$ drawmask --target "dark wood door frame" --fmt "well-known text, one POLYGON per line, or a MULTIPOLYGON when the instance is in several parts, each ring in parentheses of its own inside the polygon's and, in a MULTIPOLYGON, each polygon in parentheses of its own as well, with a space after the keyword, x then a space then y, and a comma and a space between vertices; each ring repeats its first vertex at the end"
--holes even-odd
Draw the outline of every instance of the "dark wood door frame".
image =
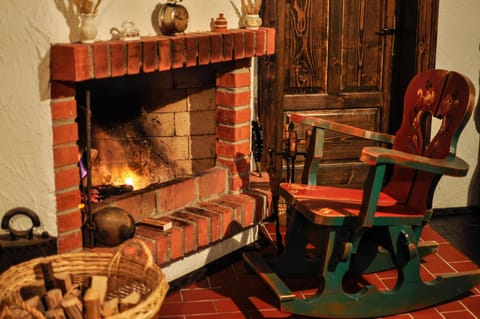
MULTIPOLYGON (((439 0, 402 0, 397 2, 396 14, 397 24, 397 30, 394 53, 389 131, 393 133, 397 130, 403 111, 403 93, 412 77, 418 72, 435 67, 437 33, 439 0)), ((268 162, 266 149, 272 147, 277 150, 281 150, 282 146, 281 133, 283 129, 283 109, 284 97, 283 90, 285 86, 283 74, 283 69, 284 52, 277 46, 276 54, 259 59, 258 76, 258 85, 259 89, 258 98, 258 115, 264 131, 264 162, 268 162), (268 134, 268 132, 276 132, 276 134, 268 134)), ((263 2, 262 15, 264 26, 276 28, 276 44, 281 43, 285 37, 285 13, 286 2, 291 0, 267 0, 263 2)), ((281 167, 281 160, 278 156, 275 161, 277 168, 281 167)))
POLYGON ((416 0, 414 1, 397 1, 397 14, 396 12, 398 33, 396 39, 396 44, 394 62, 394 67, 392 81, 391 118, 390 127, 391 133, 394 133, 398 128, 403 111, 403 95, 408 84, 415 74, 435 67, 438 20, 439 0, 416 0))

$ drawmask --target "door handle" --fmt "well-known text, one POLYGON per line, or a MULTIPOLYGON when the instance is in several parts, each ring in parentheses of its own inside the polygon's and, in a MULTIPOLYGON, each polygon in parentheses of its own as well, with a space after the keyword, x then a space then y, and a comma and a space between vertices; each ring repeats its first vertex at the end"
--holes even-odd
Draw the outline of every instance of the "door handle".
POLYGON ((392 35, 397 33, 397 29, 391 28, 385 28, 383 29, 382 29, 376 32, 377 35, 383 36, 392 35))

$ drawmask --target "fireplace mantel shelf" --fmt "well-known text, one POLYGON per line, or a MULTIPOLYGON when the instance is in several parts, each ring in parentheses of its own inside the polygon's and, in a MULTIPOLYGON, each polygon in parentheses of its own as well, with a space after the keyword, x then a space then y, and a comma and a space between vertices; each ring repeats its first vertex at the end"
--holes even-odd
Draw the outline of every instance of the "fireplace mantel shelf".
POLYGON ((69 44, 56 44, 52 46, 51 55, 51 79, 56 81, 79 82, 94 79, 99 79, 168 70, 212 64, 274 54, 275 48, 275 29, 262 27, 257 30, 234 29, 219 33, 212 32, 187 33, 182 35, 168 36, 143 37, 137 41, 122 41, 118 40, 100 41, 90 44, 73 43, 69 44))

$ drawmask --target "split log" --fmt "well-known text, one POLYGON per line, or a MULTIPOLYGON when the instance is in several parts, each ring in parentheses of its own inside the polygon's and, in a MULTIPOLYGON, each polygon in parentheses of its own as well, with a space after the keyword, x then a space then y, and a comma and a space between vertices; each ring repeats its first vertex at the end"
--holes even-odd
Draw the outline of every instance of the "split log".
POLYGON ((45 287, 47 291, 58 288, 60 287, 54 275, 53 267, 51 262, 47 262, 49 263, 42 263, 38 264, 40 265, 43 276, 45 287))
POLYGON ((54 289, 48 290, 44 298, 46 306, 47 306, 47 310, 53 310, 57 309, 61 307, 61 302, 63 298, 63 295, 61 289, 58 288, 54 289))
POLYGON ((101 305, 100 310, 102 317, 109 317, 119 313, 119 299, 117 298, 113 298, 111 299, 106 301, 101 305))
POLYGON ((85 319, 97 319, 101 318, 100 313, 100 307, 102 303, 100 299, 99 292, 97 291, 93 288, 89 288, 86 292, 83 299, 85 308, 85 319))
POLYGON ((108 278, 107 276, 103 276, 95 275, 96 276, 91 276, 91 281, 90 288, 96 291, 101 304, 102 303, 103 303, 106 298, 108 287, 108 278))
POLYGON ((5 306, 0 307, 0 319, 31 319, 32 317, 30 313, 25 310, 20 308, 16 306, 9 307, 8 305, 3 305, 5 306))
POLYGON ((83 307, 82 303, 80 299, 74 296, 68 296, 62 299, 61 305, 64 311, 68 317, 70 319, 83 319, 83 307))
POLYGON ((59 309, 48 310, 45 314, 46 319, 67 319, 65 314, 62 308, 57 308, 59 309))
POLYGON ((139 293, 137 292, 133 292, 131 293, 120 301, 120 311, 122 312, 127 310, 133 307, 139 303, 141 299, 141 297, 139 293))
POLYGON ((83 285, 79 283, 74 285, 65 293, 64 298, 71 297, 76 297, 81 298, 81 296, 83 293, 83 285))
POLYGON ((36 295, 26 300, 25 303, 32 307, 37 309, 38 310, 43 313, 46 311, 40 296, 36 295))
POLYGON ((66 274, 56 274, 54 277, 55 281, 57 286, 62 290, 63 294, 65 294, 72 289, 72 278, 70 274, 68 273, 66 274))
POLYGON ((46 290, 43 282, 39 282, 36 284, 32 285, 24 286, 20 288, 20 294, 23 300, 27 300, 35 296, 38 296, 42 298, 46 294, 46 290))

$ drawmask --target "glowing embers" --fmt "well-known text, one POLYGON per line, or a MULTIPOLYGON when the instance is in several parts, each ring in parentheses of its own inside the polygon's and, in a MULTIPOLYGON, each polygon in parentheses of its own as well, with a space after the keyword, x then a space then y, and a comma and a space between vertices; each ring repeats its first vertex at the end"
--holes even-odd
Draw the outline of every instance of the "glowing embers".
POLYGON ((169 156, 172 154, 169 146, 160 138, 143 136, 142 131, 131 124, 123 124, 118 127, 110 128, 101 128, 94 125, 93 141, 94 147, 91 158, 92 168, 92 185, 96 186, 101 185, 129 185, 137 189, 145 188, 149 185, 173 179, 176 176, 174 160, 169 156))
POLYGON ((132 177, 128 177, 126 178, 125 179, 125 185, 129 185, 133 187, 134 189, 135 187, 134 179, 132 177))

